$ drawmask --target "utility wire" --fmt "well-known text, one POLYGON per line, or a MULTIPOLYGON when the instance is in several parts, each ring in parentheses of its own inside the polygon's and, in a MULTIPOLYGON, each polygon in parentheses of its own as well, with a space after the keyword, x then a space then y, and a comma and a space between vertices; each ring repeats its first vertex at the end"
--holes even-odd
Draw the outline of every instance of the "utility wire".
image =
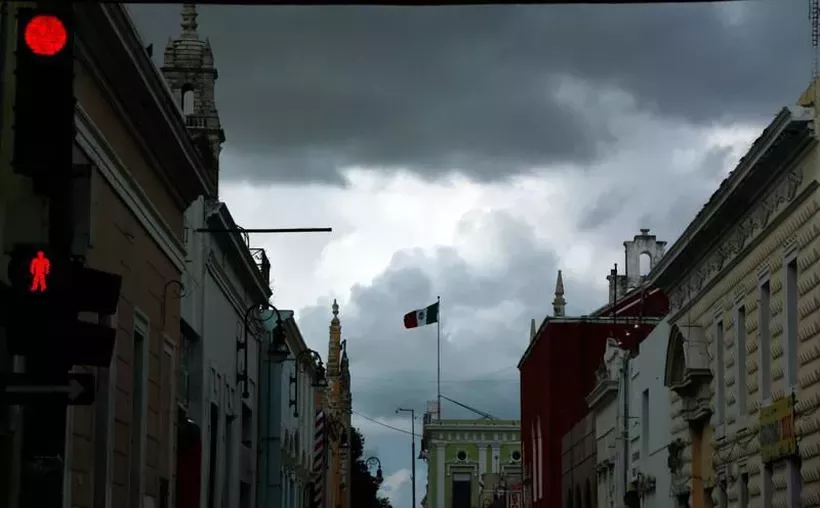
POLYGON ((409 435, 413 435, 416 437, 422 438, 424 436, 417 434, 413 434, 412 432, 389 425, 379 421, 373 418, 358 412, 352 409, 352 413, 371 422, 386 428, 409 435))

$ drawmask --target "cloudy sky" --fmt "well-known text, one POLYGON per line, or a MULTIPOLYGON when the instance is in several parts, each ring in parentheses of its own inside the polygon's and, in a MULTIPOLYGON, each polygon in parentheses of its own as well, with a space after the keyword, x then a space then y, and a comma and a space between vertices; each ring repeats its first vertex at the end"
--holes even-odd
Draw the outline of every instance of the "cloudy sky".
MULTIPOLYGON (((273 264, 275 305, 296 310, 303 333, 313 348, 325 352, 331 299, 339 299, 344 336, 348 340, 354 391, 354 423, 364 431, 368 453, 380 456, 386 471, 385 490, 396 508, 409 508, 410 436, 371 421, 409 431, 409 417, 393 414, 398 406, 424 411, 426 401, 436 396, 436 327, 404 331, 402 314, 442 299, 442 393, 502 418, 518 418, 517 363, 527 344, 530 318, 542 319, 549 312, 557 269, 564 271, 569 314, 583 314, 606 302, 606 276, 613 262, 623 262, 623 242, 645 226, 671 244, 768 121, 807 87, 811 69, 810 35, 805 0, 775 0, 726 4, 631 6, 503 6, 420 8, 358 7, 199 7, 199 34, 210 39, 219 73, 216 97, 227 139, 221 160, 221 198, 244 227, 333 227, 333 234, 253 237, 252 244, 266 248, 273 264)), ((166 39, 179 35, 179 6, 132 6, 133 18, 160 66, 166 39)), ((445 402, 444 417, 470 417, 469 413, 445 402)), ((422 499, 426 472, 419 460, 417 488, 422 499)))

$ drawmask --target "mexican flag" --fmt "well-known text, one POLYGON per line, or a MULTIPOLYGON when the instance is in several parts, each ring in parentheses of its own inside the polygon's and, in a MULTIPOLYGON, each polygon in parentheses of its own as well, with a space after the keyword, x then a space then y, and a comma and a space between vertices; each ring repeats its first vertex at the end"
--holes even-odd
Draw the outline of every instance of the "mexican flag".
POLYGON ((404 326, 408 329, 435 323, 438 323, 439 303, 437 302, 423 309, 415 310, 404 315, 404 326))

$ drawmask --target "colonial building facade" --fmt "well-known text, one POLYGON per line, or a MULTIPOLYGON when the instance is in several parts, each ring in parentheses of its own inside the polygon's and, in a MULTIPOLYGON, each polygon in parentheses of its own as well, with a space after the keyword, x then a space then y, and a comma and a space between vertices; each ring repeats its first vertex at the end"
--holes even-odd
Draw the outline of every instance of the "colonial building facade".
POLYGON ((520 422, 500 420, 439 420, 436 413, 425 415, 423 434, 423 455, 427 461, 427 483, 426 506, 430 508, 465 508, 495 506, 522 506, 522 492, 520 422))
POLYGON ((586 397, 595 418, 597 461, 597 505, 606 508, 621 505, 627 491, 636 490, 644 508, 666 508, 670 502, 670 477, 667 465, 667 448, 670 441, 669 424, 669 394, 663 383, 669 324, 663 320, 638 346, 637 354, 621 347, 615 339, 609 339, 601 366, 596 374, 596 388, 586 397))
POLYGON ((820 329, 820 231, 817 145, 814 109, 795 106, 781 110, 650 275, 671 297, 665 381, 672 393, 670 460, 673 493, 679 506, 785 507, 812 506, 820 499, 820 467, 817 406, 820 399, 818 340, 820 329))
MULTIPOLYGON (((77 20, 75 78, 75 94, 77 98, 75 161, 87 170, 75 180, 76 221, 75 254, 85 255, 89 266, 123 276, 118 312, 105 320, 117 329, 116 346, 110 367, 94 369, 99 389, 93 406, 68 408, 63 497, 64 507, 116 507, 173 506, 176 475, 177 395, 176 370, 180 347, 180 300, 167 296, 166 288, 180 280, 185 269, 184 211, 211 186, 201 156, 187 132, 184 119, 169 96, 161 75, 151 62, 122 4, 88 4, 76 7, 77 20)), ((24 218, 37 222, 42 218, 20 182, 10 181, 16 176, 4 175, 2 188, 21 191, 7 203, 6 212, 21 219, 4 224, 5 243, 40 239, 20 237, 38 232, 24 218)), ((3 506, 17 506, 19 478, 12 472, 9 488, 3 488, 3 506)), ((16 37, 13 28, 2 32, 13 41, 16 37)))
POLYGON ((566 316, 563 278, 559 271, 553 303, 553 315, 545 318, 539 327, 531 322, 530 343, 519 362, 520 382, 525 500, 527 505, 537 508, 552 508, 566 505, 562 465, 562 438, 590 412, 586 398, 596 385, 595 371, 600 364, 608 338, 616 338, 626 348, 633 349, 651 332, 669 308, 666 297, 659 289, 646 284, 646 274, 640 274, 640 255, 650 255, 650 266, 660 261, 666 242, 660 242, 645 229, 632 240, 624 242, 627 274, 620 274, 614 269, 609 276, 611 293, 609 302, 588 316, 566 316))

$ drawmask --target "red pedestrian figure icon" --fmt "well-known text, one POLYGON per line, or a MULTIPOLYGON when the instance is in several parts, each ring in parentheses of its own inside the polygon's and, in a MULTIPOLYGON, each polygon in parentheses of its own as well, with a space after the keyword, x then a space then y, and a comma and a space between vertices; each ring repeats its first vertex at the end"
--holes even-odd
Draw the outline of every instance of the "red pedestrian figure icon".
POLYGON ((30 290, 32 292, 45 292, 47 288, 46 277, 50 272, 50 262, 43 251, 38 251, 36 257, 31 261, 30 268, 30 272, 32 276, 32 284, 30 290))

